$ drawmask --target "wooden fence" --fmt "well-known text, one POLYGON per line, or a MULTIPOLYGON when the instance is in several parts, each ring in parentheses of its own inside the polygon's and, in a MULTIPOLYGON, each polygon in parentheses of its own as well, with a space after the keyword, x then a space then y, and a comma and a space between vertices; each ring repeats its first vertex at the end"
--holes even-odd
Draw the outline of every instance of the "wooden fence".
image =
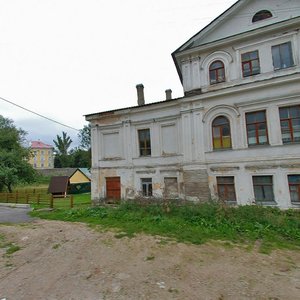
POLYGON ((12 193, 0 193, 0 203, 4 203, 25 204, 35 204, 40 206, 51 207, 49 208, 60 207, 68 207, 73 208, 74 204, 74 196, 72 195, 68 196, 65 198, 54 198, 52 194, 42 193, 37 193, 37 191, 25 192, 22 189, 22 192, 17 191, 12 193))

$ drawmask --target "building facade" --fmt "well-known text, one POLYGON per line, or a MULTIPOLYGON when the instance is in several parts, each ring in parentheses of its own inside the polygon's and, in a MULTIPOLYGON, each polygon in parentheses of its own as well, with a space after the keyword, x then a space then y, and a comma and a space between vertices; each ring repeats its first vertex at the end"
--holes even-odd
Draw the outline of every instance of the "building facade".
POLYGON ((32 155, 30 158, 29 163, 36 169, 49 169, 54 168, 54 147, 50 145, 44 143, 40 141, 32 141, 30 144, 31 151, 32 155))
POLYGON ((87 115, 86 119, 91 122, 92 152, 92 198, 95 203, 107 198, 117 198, 128 199, 140 197, 163 197, 188 200, 197 202, 212 199, 232 204, 244 205, 254 203, 285 208, 300 206, 300 8, 298 0, 240 0, 175 51, 172 55, 184 89, 184 98, 171 99, 169 90, 165 101, 148 104, 144 103, 143 86, 138 85, 138 106, 111 111, 87 115))

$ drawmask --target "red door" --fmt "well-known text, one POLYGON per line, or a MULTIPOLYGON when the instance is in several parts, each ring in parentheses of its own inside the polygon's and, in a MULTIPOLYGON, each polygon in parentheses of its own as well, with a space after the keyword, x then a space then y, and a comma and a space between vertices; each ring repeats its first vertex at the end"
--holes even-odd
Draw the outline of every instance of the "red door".
POLYGON ((121 196, 121 192, 120 177, 107 177, 106 180, 106 196, 107 200, 120 200, 121 196))

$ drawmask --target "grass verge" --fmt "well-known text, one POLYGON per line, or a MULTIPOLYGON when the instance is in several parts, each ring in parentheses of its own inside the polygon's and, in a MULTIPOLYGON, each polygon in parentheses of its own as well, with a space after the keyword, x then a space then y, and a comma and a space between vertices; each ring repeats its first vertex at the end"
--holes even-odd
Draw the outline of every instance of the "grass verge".
POLYGON ((149 234, 170 237, 181 242, 188 242, 196 244, 204 243, 210 240, 220 240, 251 245, 258 241, 259 243, 261 252, 267 253, 276 248, 300 249, 300 211, 292 210, 281 211, 277 208, 255 206, 225 207, 212 203, 208 203, 196 205, 172 206, 170 212, 166 212, 162 206, 157 204, 145 206, 127 202, 115 207, 102 207, 71 209, 57 209, 51 212, 32 212, 32 215, 42 218, 54 220, 73 221, 85 222, 91 225, 100 225, 105 228, 115 228, 119 229, 122 235, 130 237, 137 233, 143 232, 149 234))

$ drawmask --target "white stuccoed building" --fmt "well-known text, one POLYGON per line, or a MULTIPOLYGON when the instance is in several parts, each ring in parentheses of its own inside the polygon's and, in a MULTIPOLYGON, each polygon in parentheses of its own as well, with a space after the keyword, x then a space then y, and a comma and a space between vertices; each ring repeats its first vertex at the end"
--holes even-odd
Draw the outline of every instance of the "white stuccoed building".
POLYGON ((92 199, 96 205, 105 199, 130 199, 138 197, 164 197, 194 201, 220 200, 232 204, 244 205, 255 203, 277 206, 281 208, 300 207, 300 4, 299 0, 240 0, 175 51, 172 55, 184 90, 184 98, 171 99, 171 90, 166 90, 166 100, 145 105, 142 85, 137 85, 138 97, 138 106, 86 115, 86 119, 92 124, 92 199))

